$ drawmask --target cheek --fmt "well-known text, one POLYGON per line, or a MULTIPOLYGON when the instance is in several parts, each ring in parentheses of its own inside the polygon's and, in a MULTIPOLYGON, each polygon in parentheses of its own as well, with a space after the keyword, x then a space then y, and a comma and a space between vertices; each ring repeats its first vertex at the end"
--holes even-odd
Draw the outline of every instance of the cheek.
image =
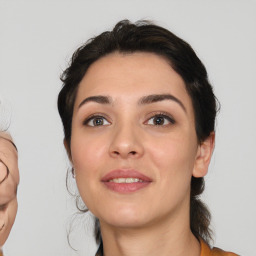
POLYGON ((190 182, 194 166, 195 160, 196 149, 195 144, 191 143, 186 136, 176 136, 175 138, 171 137, 169 139, 161 140, 156 143, 154 147, 148 145, 148 152, 150 152, 149 158, 151 159, 151 162, 155 169, 157 169, 157 178, 161 183, 161 189, 163 192, 170 191, 170 193, 175 193, 181 190, 187 191, 190 187, 190 182))
POLYGON ((188 145, 177 141, 173 142, 165 143, 159 148, 155 147, 151 152, 152 165, 157 169, 157 181, 159 197, 155 203, 153 198, 152 201, 152 205, 154 204, 158 206, 161 211, 168 214, 175 209, 180 209, 189 204, 190 186, 193 168, 194 164, 194 160, 191 153, 187 148, 188 145))
POLYGON ((99 138, 97 138, 81 137, 83 136, 72 139, 71 144, 72 159, 74 167, 78 175, 81 172, 93 172, 93 169, 98 168, 98 164, 100 164, 100 159, 103 159, 106 153, 106 144, 103 140, 99 138))
POLYGON ((196 153, 196 143, 195 143, 185 136, 171 136, 168 138, 164 138, 157 141, 153 141, 147 145, 148 150, 146 151, 150 152, 150 157, 155 161, 156 165, 164 167, 171 170, 176 170, 180 168, 185 169, 191 169, 194 165, 196 153))
POLYGON ((100 139, 84 137, 80 136, 81 137, 73 137, 71 143, 71 147, 73 166, 75 170, 76 176, 76 181, 79 192, 84 202, 89 209, 93 211, 95 205, 98 199, 100 192, 98 188, 102 171, 103 171, 106 164, 106 149, 107 151, 106 143, 100 139))

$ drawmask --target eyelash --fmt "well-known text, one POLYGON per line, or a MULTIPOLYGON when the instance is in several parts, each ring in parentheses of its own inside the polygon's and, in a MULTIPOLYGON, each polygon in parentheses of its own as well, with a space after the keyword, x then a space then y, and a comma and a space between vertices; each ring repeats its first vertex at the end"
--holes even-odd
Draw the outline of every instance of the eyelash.
MULTIPOLYGON (((97 118, 102 119, 108 122, 107 126, 108 125, 111 124, 107 119, 107 118, 101 115, 100 115, 95 114, 90 116, 83 122, 83 126, 84 125, 91 127, 95 127, 98 125, 90 125, 89 123, 92 121, 96 120, 97 118)), ((99 125, 97 126, 101 126, 103 125, 99 125)))
POLYGON ((154 124, 150 124, 148 125, 157 126, 167 126, 173 124, 175 124, 176 123, 172 116, 171 117, 168 113, 164 112, 159 112, 161 113, 157 113, 155 114, 146 121, 146 123, 150 122, 148 121, 152 119, 153 120, 155 118, 159 118, 159 117, 164 119, 168 121, 168 124, 158 124, 160 125, 154 124))
MULTIPOLYGON (((83 122, 83 126, 84 125, 91 127, 102 126, 106 125, 110 125, 111 124, 107 119, 107 118, 101 115, 100 115, 95 114, 90 116, 83 122), (98 118, 103 120, 103 124, 96 125, 94 124, 88 124, 92 121, 94 121, 98 118), (104 122, 107 122, 107 124, 104 124, 104 122)), ((158 126, 166 126, 171 124, 175 124, 176 123, 172 116, 171 117, 168 113, 162 112, 155 114, 148 119, 147 120, 145 123, 146 125, 151 119, 153 120, 155 118, 162 118, 166 120, 168 121, 168 124, 149 124, 147 125, 158 126)))

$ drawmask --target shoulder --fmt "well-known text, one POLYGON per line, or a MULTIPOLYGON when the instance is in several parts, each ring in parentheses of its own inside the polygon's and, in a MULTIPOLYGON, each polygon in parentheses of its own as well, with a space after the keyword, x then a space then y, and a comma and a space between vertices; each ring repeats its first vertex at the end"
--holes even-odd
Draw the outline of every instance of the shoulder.
POLYGON ((210 248, 203 240, 200 240, 201 249, 201 253, 200 256, 239 256, 236 254, 231 252, 227 252, 215 247, 214 248, 210 248))
POLYGON ((211 256, 239 256, 236 254, 231 252, 227 252, 222 250, 218 248, 213 248, 211 251, 211 256))

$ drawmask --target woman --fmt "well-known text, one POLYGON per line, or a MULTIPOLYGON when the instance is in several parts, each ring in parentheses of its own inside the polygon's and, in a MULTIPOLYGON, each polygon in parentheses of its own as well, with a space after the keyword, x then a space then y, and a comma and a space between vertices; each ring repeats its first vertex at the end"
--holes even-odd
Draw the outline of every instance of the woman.
POLYGON ((4 132, 0 132, 0 255, 2 255, 2 251, 1 248, 5 242, 8 237, 14 222, 16 216, 17 210, 17 187, 19 182, 19 178, 17 148, 13 142, 11 137, 8 133, 4 132))
POLYGON ((72 172, 76 180, 79 192, 84 203, 96 217, 96 237, 100 245, 96 255, 112 256, 119 255, 194 255, 235 255, 216 249, 211 249, 208 245, 211 239, 210 220, 210 213, 198 197, 204 190, 204 177, 207 172, 214 146, 215 132, 216 100, 208 80, 205 68, 192 49, 188 44, 164 28, 145 22, 132 24, 127 21, 118 22, 113 31, 103 33, 89 41, 75 52, 69 67, 62 75, 63 86, 58 99, 58 106, 64 129, 64 143, 72 165, 72 172))

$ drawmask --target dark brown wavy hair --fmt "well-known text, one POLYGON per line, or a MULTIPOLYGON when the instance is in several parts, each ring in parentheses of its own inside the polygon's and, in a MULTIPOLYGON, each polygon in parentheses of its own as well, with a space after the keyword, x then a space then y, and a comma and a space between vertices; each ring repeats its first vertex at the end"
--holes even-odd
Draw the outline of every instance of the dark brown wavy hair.
MULTIPOLYGON (((144 52, 153 53, 163 57, 168 61, 170 65, 183 79, 185 83, 187 91, 192 101, 195 118, 195 128, 199 144, 205 140, 215 128, 215 121, 217 109, 217 101, 212 88, 208 80, 206 69, 189 44, 184 41, 166 29, 147 21, 140 21, 133 24, 126 19, 117 23, 112 31, 107 31, 89 40, 77 50, 73 55, 69 66, 62 74, 61 79, 63 83, 63 87, 59 94, 58 101, 58 110, 63 123, 65 139, 70 151, 71 129, 73 110, 75 100, 79 83, 86 73, 90 65, 102 57, 114 52, 125 53, 144 52)), ((208 244, 212 238, 212 234, 210 226, 211 215, 205 204, 198 198, 204 190, 204 178, 198 178, 192 177, 191 182, 190 213, 190 226, 191 230, 196 237, 204 239, 208 244)), ((99 222, 96 218, 95 229, 96 240, 102 245, 99 222)), ((86 211, 86 209, 78 208, 82 211, 86 211)))

